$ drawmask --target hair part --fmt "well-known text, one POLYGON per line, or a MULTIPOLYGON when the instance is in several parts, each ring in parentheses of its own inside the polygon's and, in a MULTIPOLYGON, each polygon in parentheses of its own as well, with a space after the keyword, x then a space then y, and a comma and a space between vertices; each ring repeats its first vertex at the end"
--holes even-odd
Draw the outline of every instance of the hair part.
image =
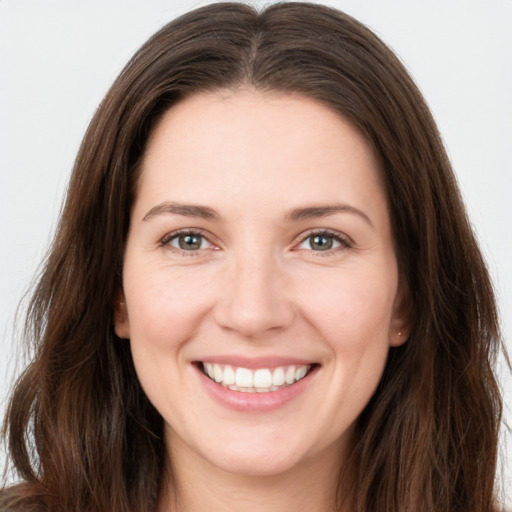
POLYGON ((400 271, 409 294, 414 325, 408 342, 391 350, 380 385, 358 421, 350 460, 340 476, 340 499, 349 502, 354 511, 488 511, 492 509, 501 401, 493 370, 500 339, 495 303, 488 273, 474 237, 443 144, 425 101, 397 57, 369 29, 349 16, 326 6, 300 3, 279 3, 260 11, 239 3, 219 3, 197 9, 171 22, 148 40, 129 62, 106 95, 90 124, 77 157, 57 233, 28 310, 26 339, 36 345, 36 356, 18 381, 7 412, 5 431, 12 463, 23 483, 4 490, 0 498, 1 510, 156 511, 166 462, 162 418, 149 402, 136 378, 128 342, 117 338, 113 326, 115 296, 121 288, 123 254, 146 142, 155 124, 166 111, 182 99, 195 93, 249 87, 262 91, 304 95, 332 108, 355 126, 372 145, 381 162, 400 271))

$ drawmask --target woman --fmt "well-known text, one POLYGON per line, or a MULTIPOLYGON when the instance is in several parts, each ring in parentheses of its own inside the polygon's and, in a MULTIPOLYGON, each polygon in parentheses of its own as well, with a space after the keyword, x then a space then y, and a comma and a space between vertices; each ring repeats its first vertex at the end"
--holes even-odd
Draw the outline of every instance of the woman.
POLYGON ((58 233, 29 310, 29 333, 38 341, 36 357, 17 384, 7 415, 10 454, 23 483, 4 490, 0 502, 4 510, 300 510, 387 511, 492 511, 501 403, 491 364, 500 343, 492 288, 434 123, 418 90, 392 52, 366 28, 342 13, 321 6, 295 3, 273 5, 259 14, 244 4, 216 4, 192 12, 164 27, 140 49, 115 82, 91 123, 78 155, 58 233))

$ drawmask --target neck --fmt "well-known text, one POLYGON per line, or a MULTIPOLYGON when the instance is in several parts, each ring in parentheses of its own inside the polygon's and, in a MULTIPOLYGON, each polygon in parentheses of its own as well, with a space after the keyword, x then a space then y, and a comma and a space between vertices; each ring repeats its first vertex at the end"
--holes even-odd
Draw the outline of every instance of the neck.
POLYGON ((182 446, 181 454, 174 452, 162 494, 159 512, 230 512, 234 510, 241 512, 288 512, 292 510, 308 510, 308 512, 340 512, 336 505, 336 499, 339 476, 340 456, 331 450, 282 473, 273 475, 242 475, 228 472, 213 465, 182 446))

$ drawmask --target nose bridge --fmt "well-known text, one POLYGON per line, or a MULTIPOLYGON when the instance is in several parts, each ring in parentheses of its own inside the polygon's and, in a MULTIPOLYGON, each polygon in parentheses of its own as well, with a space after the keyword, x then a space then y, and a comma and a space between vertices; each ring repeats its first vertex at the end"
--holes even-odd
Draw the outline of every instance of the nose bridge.
POLYGON ((248 244, 243 248, 233 253, 225 273, 225 287, 218 305, 217 320, 224 328, 235 330, 245 337, 256 337, 268 331, 286 327, 291 321, 293 317, 293 307, 288 299, 283 285, 284 278, 279 260, 270 248, 254 247, 254 244, 248 244))

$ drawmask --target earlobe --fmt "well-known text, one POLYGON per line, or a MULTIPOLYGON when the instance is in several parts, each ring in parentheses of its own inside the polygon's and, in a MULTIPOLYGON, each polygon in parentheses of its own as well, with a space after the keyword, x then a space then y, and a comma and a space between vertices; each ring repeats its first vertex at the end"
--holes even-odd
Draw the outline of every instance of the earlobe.
POLYGON ((395 300, 393 311, 393 317, 390 325, 389 340, 390 346, 396 347, 401 345, 408 341, 411 332, 412 318, 412 305, 410 299, 410 295, 406 286, 402 283, 399 287, 395 300))
POLYGON ((408 339, 409 335, 408 331, 397 330, 399 331, 394 331, 390 333, 390 346, 396 347, 401 345, 405 343, 408 339))
POLYGON ((114 329, 116 334, 119 338, 126 339, 130 337, 129 321, 127 308, 124 293, 120 291, 117 295, 115 300, 114 307, 114 329))

